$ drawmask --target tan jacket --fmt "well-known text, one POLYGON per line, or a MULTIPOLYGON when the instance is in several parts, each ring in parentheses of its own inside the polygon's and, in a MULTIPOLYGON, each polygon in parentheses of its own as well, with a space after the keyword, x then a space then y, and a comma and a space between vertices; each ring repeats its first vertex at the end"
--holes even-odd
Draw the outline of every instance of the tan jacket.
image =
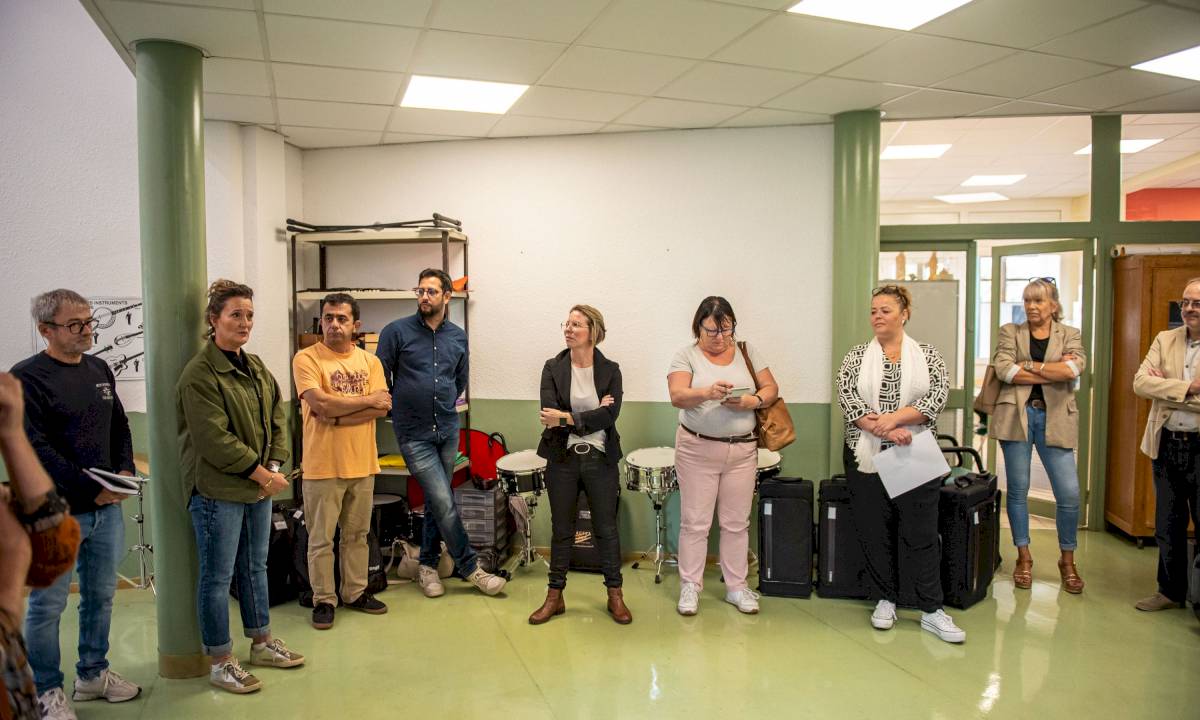
POLYGON ((1200 412, 1200 397, 1186 395, 1190 383, 1182 378, 1187 347, 1187 327, 1181 327, 1158 333, 1134 377, 1133 390, 1140 397, 1151 399, 1152 403, 1140 449, 1145 454, 1153 459, 1157 458, 1161 431, 1173 410, 1200 412), (1158 378, 1149 374, 1149 369, 1158 369, 1166 377, 1158 378))
MULTIPOLYGON (((1013 376, 1022 362, 1031 360, 1029 323, 1015 324, 1010 322, 999 329, 996 348, 992 360, 996 374, 1003 384, 996 403, 995 411, 989 422, 989 434, 996 440, 1028 441, 1028 423, 1025 408, 1033 386, 1009 384, 1004 380, 1013 376)), ((1076 448, 1078 440, 1078 415, 1073 380, 1042 384, 1043 395, 1047 406, 1045 435, 1047 444, 1055 447, 1076 448)), ((1081 374, 1086 366, 1086 359, 1079 330, 1053 320, 1044 362, 1059 362, 1064 354, 1073 353, 1078 359, 1074 361, 1081 374)))

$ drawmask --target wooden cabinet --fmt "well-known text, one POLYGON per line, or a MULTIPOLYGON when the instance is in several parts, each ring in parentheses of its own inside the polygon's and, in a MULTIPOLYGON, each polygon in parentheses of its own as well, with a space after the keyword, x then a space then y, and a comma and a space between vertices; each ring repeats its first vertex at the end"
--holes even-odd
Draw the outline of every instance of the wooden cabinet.
POLYGON ((1151 402, 1135 396, 1132 389, 1133 377, 1156 334, 1172 326, 1172 316, 1178 324, 1178 300, 1188 279, 1200 276, 1200 255, 1140 255, 1118 257, 1114 262, 1114 319, 1109 413, 1105 515, 1107 522, 1139 540, 1154 536, 1155 501, 1151 462, 1139 449, 1151 402))

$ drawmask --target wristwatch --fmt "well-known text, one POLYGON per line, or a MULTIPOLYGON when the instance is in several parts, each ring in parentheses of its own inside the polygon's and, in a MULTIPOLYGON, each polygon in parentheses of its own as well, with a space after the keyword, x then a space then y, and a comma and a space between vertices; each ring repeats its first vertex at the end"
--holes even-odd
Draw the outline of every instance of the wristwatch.
POLYGON ((69 505, 54 489, 47 493, 41 506, 28 513, 22 512, 19 505, 14 502, 13 506, 18 520, 32 533, 40 533, 58 526, 69 511, 69 505))
POLYGON ((560 417, 559 419, 558 426, 563 427, 567 426, 567 418, 565 417, 560 417))

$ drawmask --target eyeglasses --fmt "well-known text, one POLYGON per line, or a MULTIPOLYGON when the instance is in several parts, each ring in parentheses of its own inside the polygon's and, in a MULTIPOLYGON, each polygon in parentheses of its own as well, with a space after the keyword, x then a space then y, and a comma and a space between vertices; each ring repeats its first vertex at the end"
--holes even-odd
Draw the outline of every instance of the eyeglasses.
POLYGON ((1193 308, 1200 310, 1200 300, 1191 300, 1186 298, 1178 301, 1181 309, 1185 310, 1193 308))
POLYGON ((411 290, 418 299, 426 295, 432 298, 442 294, 444 292, 437 289, 416 287, 411 290))
POLYGON ((93 317, 85 321, 74 320, 64 324, 60 324, 48 321, 43 324, 55 327, 66 328, 71 334, 82 334, 84 327, 94 330, 99 325, 100 321, 93 317))
POLYGON ((719 336, 729 337, 734 334, 734 326, 730 326, 729 328, 715 329, 710 329, 702 324, 700 328, 707 337, 711 338, 715 338, 719 336))
POLYGON ((1033 279, 1043 281, 1056 286, 1056 279, 1053 277, 1041 277, 1037 278, 1033 279))
POLYGON ((564 322, 560 324, 560 328, 565 331, 569 328, 572 330, 588 330, 588 325, 574 322, 564 322))
POLYGON ((901 286, 893 284, 879 286, 872 291, 872 298, 882 295, 888 295, 896 298, 903 309, 908 307, 908 302, 903 294, 901 286))

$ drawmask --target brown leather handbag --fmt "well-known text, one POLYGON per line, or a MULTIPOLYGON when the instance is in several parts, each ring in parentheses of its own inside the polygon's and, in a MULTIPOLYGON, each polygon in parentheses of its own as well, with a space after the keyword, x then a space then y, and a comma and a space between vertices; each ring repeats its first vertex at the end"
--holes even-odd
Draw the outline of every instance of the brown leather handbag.
POLYGON ((980 393, 975 399, 973 409, 981 414, 990 415, 994 413, 996 403, 1002 387, 993 365, 989 364, 986 368, 980 393))
MULTIPOLYGON (((777 397, 773 402, 755 410, 756 418, 756 432, 759 446, 776 452, 792 443, 796 437, 793 422, 782 397, 777 397)), ((756 390, 760 389, 755 369, 749 357, 745 342, 738 342, 738 346, 754 381, 756 390)))

